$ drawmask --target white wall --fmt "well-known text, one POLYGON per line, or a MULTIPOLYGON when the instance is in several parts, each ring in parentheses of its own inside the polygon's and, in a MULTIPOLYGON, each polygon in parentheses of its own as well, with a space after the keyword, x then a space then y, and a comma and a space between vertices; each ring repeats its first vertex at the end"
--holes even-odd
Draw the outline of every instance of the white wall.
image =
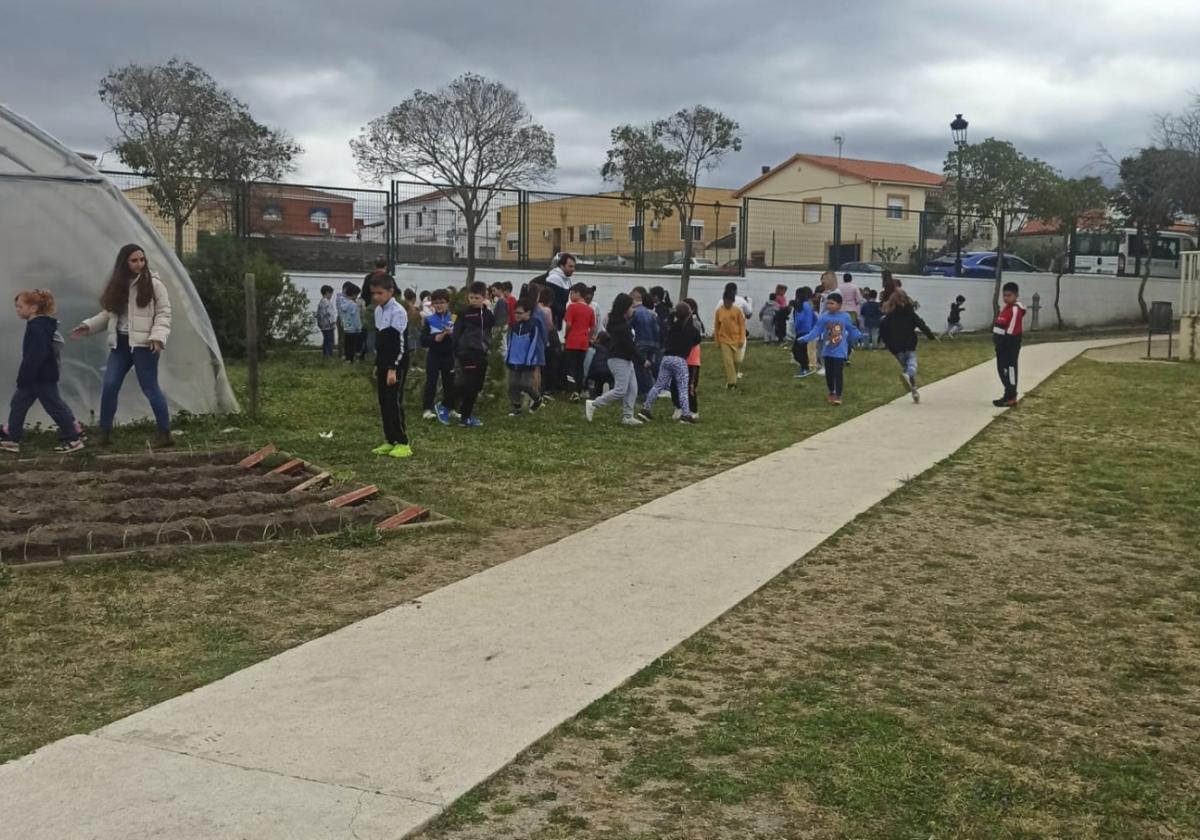
MULTIPOLYGON (((1089 275, 1065 275, 1062 280, 1062 313, 1068 326, 1093 326, 1132 321, 1140 317, 1136 296, 1139 281, 1133 278, 1089 275)), ((993 281, 985 279, 930 277, 898 275, 904 289, 920 303, 920 313, 932 327, 944 326, 951 302, 959 293, 966 297, 963 325, 966 330, 984 330, 990 328, 993 281)), ((749 324, 752 336, 762 337, 756 312, 778 283, 788 286, 789 299, 798 285, 818 286, 820 273, 750 269, 745 277, 691 277, 690 294, 698 303, 705 325, 711 327, 711 315, 720 301, 726 281, 736 282, 741 293, 750 295, 756 311, 749 324)), ((605 312, 616 294, 638 285, 648 287, 660 285, 669 290, 674 301, 677 297, 679 277, 581 272, 575 277, 597 287, 596 300, 605 312)), ((465 270, 460 267, 444 267, 399 265, 396 271, 397 284, 420 291, 464 283, 465 270)), ((1040 327, 1054 327, 1053 301, 1055 275, 1048 273, 1004 275, 1021 286, 1021 301, 1032 307, 1034 293, 1040 294, 1040 327)), ((362 285, 363 275, 288 272, 297 286, 309 295, 314 312, 321 285, 327 283, 339 291, 346 279, 362 285)), ((533 270, 479 268, 476 277, 487 284, 497 280, 510 280, 516 289, 540 272, 533 270)), ((1145 301, 1168 300, 1178 309, 1179 280, 1151 279, 1147 285, 1145 301)), ((858 275, 856 284, 880 289, 879 275, 858 275)))

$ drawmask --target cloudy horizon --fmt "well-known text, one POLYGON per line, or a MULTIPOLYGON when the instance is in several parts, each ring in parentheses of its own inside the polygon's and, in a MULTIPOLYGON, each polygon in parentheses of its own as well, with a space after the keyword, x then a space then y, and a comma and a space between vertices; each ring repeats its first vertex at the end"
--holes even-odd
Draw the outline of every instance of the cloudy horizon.
MULTIPOLYGON (((899 162, 937 171, 950 144, 949 121, 961 111, 971 123, 971 140, 1000 137, 1071 176, 1087 174, 1099 143, 1119 156, 1148 143, 1156 114, 1186 108, 1190 92, 1200 90, 1200 14, 1185 0, 1160 0, 1150 12, 1114 2, 997 3, 964 4, 932 0, 885 4, 871 0, 846 8, 773 0, 749 0, 734 6, 709 0, 564 4, 530 0, 516 12, 506 4, 361 2, 353 7, 273 0, 252 4, 215 0, 202 8, 129 0, 115 10, 71 0, 50 0, 9 10, 0 40, 1 101, 79 151, 103 154, 113 130, 112 117, 97 95, 98 82, 109 70, 127 63, 158 63, 175 56, 196 63, 250 107, 256 119, 291 133, 304 148, 291 181, 333 186, 361 185, 348 144, 366 123, 419 89, 437 89, 465 71, 476 72, 516 88, 536 121, 555 135, 559 167, 554 189, 588 192, 603 188, 599 173, 613 125, 645 122, 701 102, 739 121, 745 147, 705 181, 711 186, 738 187, 795 153, 836 154, 835 134, 844 137, 843 156, 899 162), (53 31, 51 40, 28 36, 53 31)), ((102 159, 107 168, 123 168, 111 152, 102 159)))

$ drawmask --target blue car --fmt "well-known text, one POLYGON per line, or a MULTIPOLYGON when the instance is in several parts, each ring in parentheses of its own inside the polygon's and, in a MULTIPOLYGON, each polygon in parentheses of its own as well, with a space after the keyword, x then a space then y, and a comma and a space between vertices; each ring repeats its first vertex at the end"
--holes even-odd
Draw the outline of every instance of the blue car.
MULTIPOLYGON (((997 252, 964 252, 962 256, 962 277, 995 279, 997 260, 997 252)), ((926 276, 936 276, 955 277, 956 254, 947 254, 928 263, 922 273, 926 276)), ((1021 258, 1009 254, 1004 256, 1004 273, 1014 272, 1033 273, 1040 270, 1021 258)))

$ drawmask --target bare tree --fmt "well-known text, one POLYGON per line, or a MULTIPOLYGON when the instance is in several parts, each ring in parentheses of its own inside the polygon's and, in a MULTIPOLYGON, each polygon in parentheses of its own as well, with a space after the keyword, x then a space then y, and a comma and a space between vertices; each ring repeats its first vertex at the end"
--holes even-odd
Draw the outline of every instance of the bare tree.
POLYGON ((184 228, 197 207, 220 181, 253 177, 277 178, 294 167, 292 161, 302 150, 286 133, 261 125, 252 118, 247 107, 228 92, 220 88, 206 72, 194 64, 174 58, 162 65, 147 66, 131 64, 108 73, 99 84, 99 96, 112 110, 119 135, 110 144, 122 162, 133 169, 154 176, 147 188, 160 213, 174 223, 174 251, 182 255, 184 228))
POLYGON ((654 213, 657 218, 667 218, 673 213, 678 213, 684 247, 679 298, 687 297, 693 251, 693 225, 699 176, 717 169, 730 151, 740 151, 742 144, 738 123, 720 112, 699 104, 695 108, 681 110, 668 118, 656 121, 647 127, 624 125, 614 128, 611 134, 613 146, 609 150, 601 173, 606 180, 621 181, 624 200, 654 213))
POLYGON ((463 215, 467 233, 467 283, 473 282, 477 264, 476 233, 499 189, 533 186, 550 181, 556 164, 553 136, 534 121, 516 91, 500 83, 468 72, 451 82, 447 87, 431 93, 416 89, 412 96, 371 122, 350 144, 361 173, 379 181, 400 173, 440 191, 463 215))
POLYGON ((1179 153, 1175 160, 1177 185, 1182 211, 1194 217, 1197 238, 1200 239, 1200 92, 1193 92, 1188 109, 1178 114, 1170 113, 1158 116, 1153 138, 1156 145, 1164 149, 1179 153))

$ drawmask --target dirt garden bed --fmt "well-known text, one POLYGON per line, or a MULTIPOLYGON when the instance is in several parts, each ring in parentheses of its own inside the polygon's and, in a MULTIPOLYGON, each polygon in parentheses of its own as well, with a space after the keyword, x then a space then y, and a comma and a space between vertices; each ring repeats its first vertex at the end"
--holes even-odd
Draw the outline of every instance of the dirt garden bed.
POLYGON ((335 485, 327 472, 269 446, 250 455, 242 451, 103 456, 73 459, 26 460, 14 462, 0 470, 0 492, 10 503, 0 511, 0 562, 15 568, 32 568, 114 554, 230 544, 328 537, 350 528, 376 528, 382 532, 449 523, 448 519, 416 504, 381 496, 375 486, 335 485))

